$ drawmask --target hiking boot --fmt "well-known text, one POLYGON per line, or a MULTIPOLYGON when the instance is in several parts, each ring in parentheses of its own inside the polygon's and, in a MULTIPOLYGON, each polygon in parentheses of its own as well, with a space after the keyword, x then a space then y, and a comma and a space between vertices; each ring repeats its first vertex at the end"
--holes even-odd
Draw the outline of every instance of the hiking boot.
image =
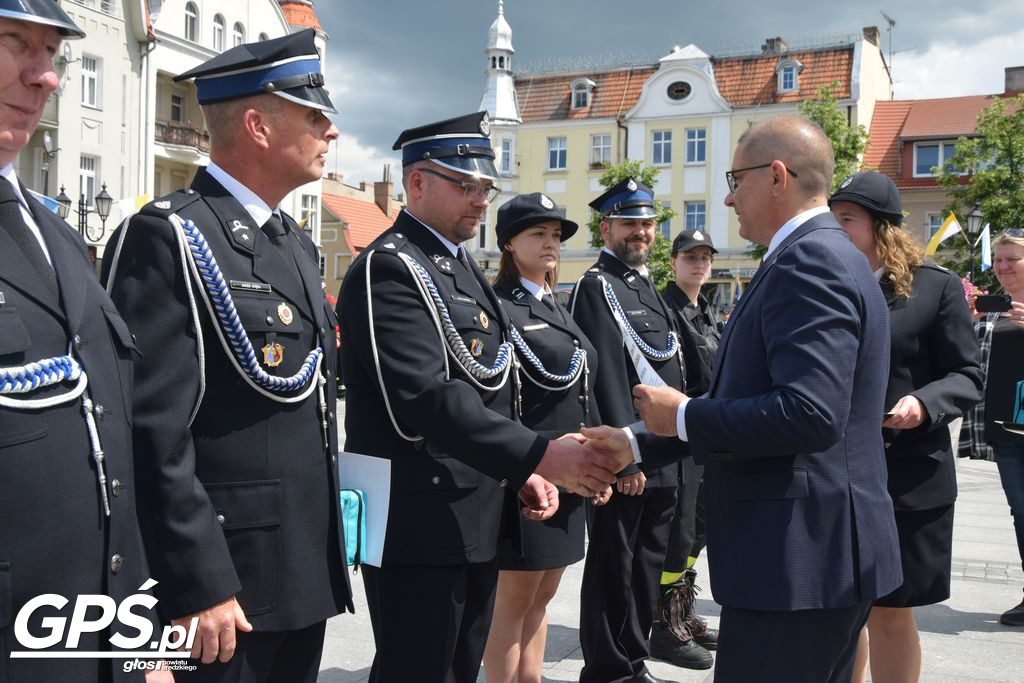
POLYGON ((685 571, 681 584, 678 589, 679 594, 684 606, 684 623, 695 641, 707 650, 717 650, 718 630, 709 628, 707 622, 695 612, 696 594, 700 591, 700 587, 696 585, 696 570, 690 569, 685 571))
POLYGON ((713 664, 713 658, 708 650, 696 643, 688 631, 684 630, 682 634, 675 630, 669 628, 667 624, 661 621, 653 623, 650 641, 650 657, 656 659, 667 662, 682 668, 701 670, 710 668, 713 664))

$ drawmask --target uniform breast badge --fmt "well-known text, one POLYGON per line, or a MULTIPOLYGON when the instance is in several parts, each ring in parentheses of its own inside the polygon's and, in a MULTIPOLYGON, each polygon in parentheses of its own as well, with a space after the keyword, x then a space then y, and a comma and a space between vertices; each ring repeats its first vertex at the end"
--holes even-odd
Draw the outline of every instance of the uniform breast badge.
POLYGON ((290 325, 293 320, 293 313, 289 306, 285 302, 281 302, 277 308, 277 313, 279 318, 284 325, 290 325))
POLYGON ((485 312, 481 310, 478 317, 479 324, 481 325, 482 329, 487 330, 489 327, 489 318, 485 312))
POLYGON ((474 338, 470 342, 469 350, 473 357, 479 357, 482 353, 484 349, 484 344, 480 339, 474 338))
POLYGON ((276 342, 262 347, 263 361, 266 366, 271 367, 277 367, 283 362, 284 350, 283 346, 276 342))

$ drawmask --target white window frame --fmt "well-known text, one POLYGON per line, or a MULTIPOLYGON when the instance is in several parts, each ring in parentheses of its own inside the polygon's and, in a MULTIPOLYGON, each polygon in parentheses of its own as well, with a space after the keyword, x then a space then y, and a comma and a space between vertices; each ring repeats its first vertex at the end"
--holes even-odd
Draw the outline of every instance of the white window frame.
MULTIPOLYGON (((920 147, 925 147, 938 146, 938 162, 936 166, 941 172, 945 165, 946 159, 952 156, 955 152, 956 140, 928 140, 914 143, 913 156, 913 177, 920 178, 938 177, 940 175, 931 172, 923 173, 918 173, 918 151, 920 147)), ((967 175, 969 171, 961 170, 958 175, 967 175)))
POLYGON ((573 81, 570 86, 570 108, 575 110, 588 108, 591 104, 591 98, 592 92, 596 85, 592 80, 585 78, 578 78, 573 81))
POLYGON ((236 47, 245 43, 245 27, 239 22, 235 22, 233 26, 232 35, 232 47, 236 47))
POLYGON ((334 253, 333 274, 333 279, 338 280, 342 278, 342 274, 341 269, 342 260, 345 255, 340 253, 334 253))
POLYGON ((93 207, 95 195, 98 193, 96 189, 96 182, 99 175, 99 158, 95 156, 82 154, 80 158, 79 177, 80 181, 79 192, 79 197, 84 196, 86 204, 89 208, 93 207))
POLYGON ((685 164, 702 165, 706 163, 707 129, 703 127, 698 128, 690 128, 686 129, 686 149, 685 164))
MULTIPOLYGON (((657 226, 658 230, 666 240, 671 240, 671 218, 661 221, 657 226)), ((660 203, 663 211, 671 210, 671 201, 661 201, 660 203)))
POLYGON ((216 14, 213 19, 212 38, 212 49, 217 52, 223 52, 225 48, 226 23, 224 17, 220 14, 216 14))
POLYGON ((170 95, 170 121, 183 124, 186 120, 185 111, 185 95, 183 90, 173 89, 170 95), (174 113, 177 108, 177 117, 174 113))
POLYGON ((707 212, 706 201, 702 200, 684 202, 684 228, 688 230, 706 230, 706 222, 707 212))
POLYGON ((101 90, 102 61, 99 57, 83 54, 81 62, 81 105, 93 108, 102 108, 101 90))
POLYGON ((670 166, 672 162, 672 130, 656 130, 652 132, 652 153, 651 157, 653 166, 670 166))
POLYGON ((804 66, 799 62, 793 59, 785 59, 780 62, 776 68, 777 74, 777 89, 779 93, 790 93, 799 91, 799 76, 804 66))
POLYGON ((563 171, 567 170, 567 138, 563 136, 558 137, 548 137, 548 143, 547 166, 546 170, 551 171, 563 171), (557 155, 554 166, 552 164, 552 155, 557 155))
POLYGON ((603 133, 590 135, 590 165, 601 164, 607 165, 611 163, 611 134, 603 133))
POLYGON ((198 6, 195 2, 187 2, 185 8, 185 23, 184 38, 191 42, 198 42, 199 11, 198 6))
POLYGON ((316 195, 306 194, 302 194, 300 198, 300 209, 299 224, 309 216, 309 220, 304 224, 303 230, 312 237, 317 225, 317 221, 319 213, 319 197, 316 195))
POLYGON ((930 212, 925 215, 925 222, 924 229, 926 241, 930 240, 941 227, 944 221, 944 217, 942 213, 930 212))
POLYGON ((500 173, 506 175, 512 175, 513 148, 512 138, 508 136, 503 136, 500 140, 500 173))

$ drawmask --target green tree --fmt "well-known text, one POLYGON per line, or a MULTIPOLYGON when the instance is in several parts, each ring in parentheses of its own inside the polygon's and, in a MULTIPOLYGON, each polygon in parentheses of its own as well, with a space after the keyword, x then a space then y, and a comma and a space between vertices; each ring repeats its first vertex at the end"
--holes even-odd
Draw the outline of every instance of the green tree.
MULTIPOLYGON (((654 187, 661 169, 644 166, 640 160, 627 160, 621 164, 612 165, 601 176, 599 183, 605 188, 609 188, 631 176, 648 187, 654 187)), ((655 242, 647 262, 647 266, 651 274, 651 280, 659 290, 673 279, 670 263, 670 243, 656 231, 655 242)), ((591 235, 591 246, 600 248, 604 244, 600 229, 601 217, 598 212, 591 212, 588 228, 591 235)), ((676 216, 677 212, 664 206, 655 198, 656 220, 659 224, 676 216)))
MULTIPOLYGON (((943 169, 934 168, 933 172, 939 173, 939 185, 949 189, 949 202, 945 211, 954 213, 962 226, 966 225, 965 217, 976 205, 980 208, 986 223, 990 224, 993 238, 1005 228, 1024 226, 1024 94, 1009 98, 995 98, 990 106, 978 114, 975 135, 958 138, 953 156, 946 160, 943 169), (961 168, 971 170, 965 185, 961 168)), ((938 261, 962 275, 968 274, 970 250, 965 236, 957 236, 943 243, 944 256, 938 261)), ((991 270, 981 274, 976 251, 975 256, 976 284, 984 289, 992 289, 995 285, 991 270)))
POLYGON ((863 155, 868 146, 869 134, 863 125, 850 125, 846 112, 839 107, 834 93, 839 87, 839 82, 834 82, 827 86, 823 86, 818 89, 814 98, 800 102, 798 108, 800 114, 818 124, 831 142, 836 163, 832 186, 833 192, 842 181, 860 169, 863 155))
MULTIPOLYGON (((839 82, 833 82, 829 85, 822 86, 817 90, 814 98, 800 102, 797 107, 800 115, 818 124, 822 129, 831 143, 835 160, 835 169, 832 182, 832 192, 845 179, 862 168, 862 157, 869 143, 869 134, 863 125, 850 125, 847 113, 840 108, 834 93, 839 87, 839 82)), ((761 259, 768 248, 764 245, 755 245, 747 254, 752 258, 761 259)))

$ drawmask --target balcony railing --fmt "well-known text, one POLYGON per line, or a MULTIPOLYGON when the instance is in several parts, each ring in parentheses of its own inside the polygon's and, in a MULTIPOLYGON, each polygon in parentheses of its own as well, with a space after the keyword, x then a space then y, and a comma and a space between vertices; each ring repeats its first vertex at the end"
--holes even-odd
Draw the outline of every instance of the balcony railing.
POLYGON ((205 131, 197 129, 185 123, 157 120, 155 124, 155 140, 165 144, 191 147, 203 153, 209 153, 210 147, 210 135, 205 131))

